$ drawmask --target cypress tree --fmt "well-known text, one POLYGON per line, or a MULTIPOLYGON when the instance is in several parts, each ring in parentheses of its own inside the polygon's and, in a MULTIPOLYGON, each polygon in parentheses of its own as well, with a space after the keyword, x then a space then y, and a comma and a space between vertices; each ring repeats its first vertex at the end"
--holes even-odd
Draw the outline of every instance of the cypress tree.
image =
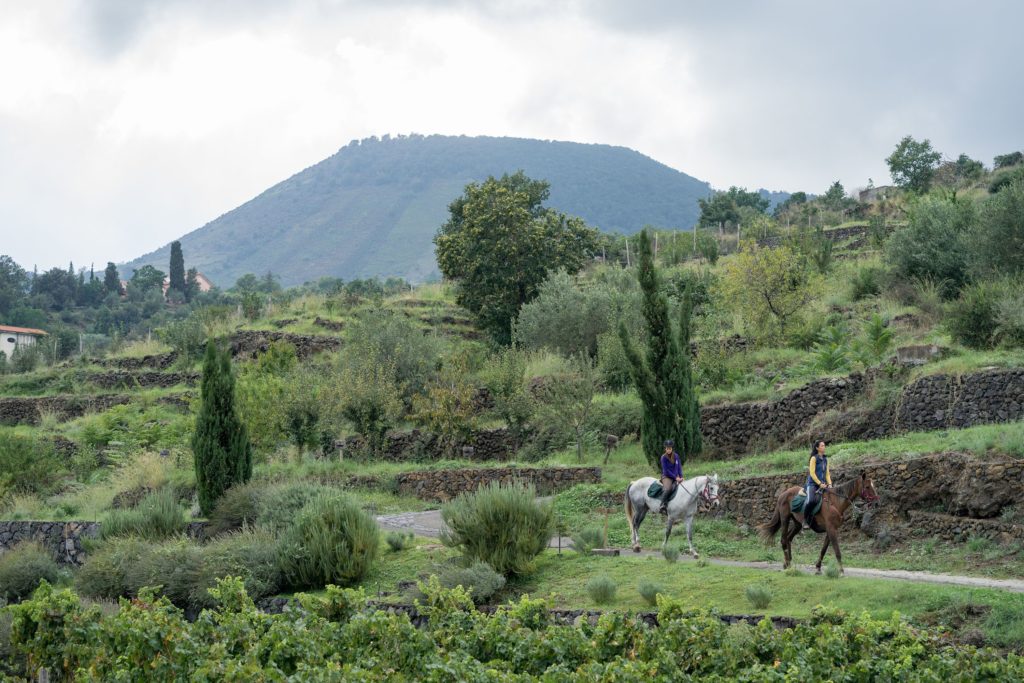
POLYGON ((231 485, 247 482, 252 476, 252 455, 246 429, 239 419, 234 403, 234 376, 231 368, 229 351, 220 348, 211 340, 207 344, 203 367, 200 393, 201 403, 192 440, 199 502, 202 513, 209 515, 218 499, 231 485))
POLYGON ((104 272, 104 286, 107 291, 111 293, 116 293, 120 294, 121 288, 119 274, 115 264, 112 262, 108 262, 104 272))
POLYGON ((645 230, 640 233, 638 277, 643 296, 642 312, 648 329, 648 348, 644 356, 635 348, 624 324, 620 324, 619 333, 643 407, 641 419, 641 442, 644 453, 651 463, 657 467, 664 439, 673 439, 682 459, 699 454, 702 448, 699 406, 693 386, 689 349, 691 332, 692 300, 688 292, 684 294, 678 326, 674 329, 670 321, 668 299, 660 288, 649 236, 645 230))
POLYGON ((169 289, 175 290, 183 295, 186 290, 186 284, 183 254, 180 241, 174 241, 171 245, 169 272, 169 289))

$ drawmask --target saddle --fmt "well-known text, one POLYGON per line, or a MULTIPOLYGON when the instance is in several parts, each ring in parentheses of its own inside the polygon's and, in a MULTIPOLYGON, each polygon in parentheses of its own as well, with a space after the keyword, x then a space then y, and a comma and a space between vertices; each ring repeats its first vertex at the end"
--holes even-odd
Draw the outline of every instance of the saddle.
MULTIPOLYGON (((791 504, 791 510, 793 513, 802 514, 804 506, 806 502, 806 493, 801 492, 792 499, 791 504)), ((823 501, 823 496, 818 495, 816 503, 810 513, 812 518, 820 512, 823 501)))
MULTIPOLYGON (((649 487, 647 491, 647 495, 652 498, 660 499, 663 491, 663 487, 661 483, 655 480, 649 487)), ((681 487, 677 484, 672 490, 670 494, 667 502, 672 500, 677 495, 678 491, 681 487)))

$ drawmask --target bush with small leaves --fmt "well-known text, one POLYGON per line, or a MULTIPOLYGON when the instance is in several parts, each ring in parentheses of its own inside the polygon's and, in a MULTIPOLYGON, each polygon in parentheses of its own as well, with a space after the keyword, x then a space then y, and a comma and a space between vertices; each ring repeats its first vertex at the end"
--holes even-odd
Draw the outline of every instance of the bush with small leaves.
POLYGON ((805 575, 803 571, 798 568, 794 566, 791 566, 784 571, 784 575, 791 577, 800 577, 805 575))
POLYGON ((200 547, 200 562, 190 581, 188 604, 200 607, 213 607, 216 602, 209 590, 225 577, 237 577, 241 579, 248 595, 256 599, 277 593, 282 582, 276 538, 268 530, 258 529, 225 534, 200 547))
POLYGON ((604 539, 602 530, 597 527, 589 527, 572 536, 573 547, 582 554, 588 554, 595 548, 603 547, 604 539))
POLYGON ((600 575, 589 580, 586 585, 586 590, 591 599, 598 604, 607 604, 613 600, 617 591, 617 584, 613 579, 605 575, 600 575))
POLYGON ((123 510, 114 510, 107 514, 100 526, 100 536, 104 539, 131 535, 150 540, 166 538, 183 532, 185 527, 184 513, 177 500, 174 491, 170 486, 147 495, 135 508, 123 510))
POLYGON ((537 503, 534 487, 517 483, 507 486, 493 482, 473 492, 461 495, 442 509, 442 518, 446 527, 441 534, 442 543, 461 552, 467 561, 485 561, 505 576, 526 574, 532 571, 534 558, 546 548, 552 535, 554 524, 553 506, 549 503, 537 503))
POLYGON ((756 609, 765 609, 770 603, 773 596, 771 591, 766 585, 748 585, 745 589, 745 595, 748 601, 756 609))
POLYGON ((678 544, 672 543, 668 543, 662 547, 662 556, 670 563, 674 563, 678 560, 680 553, 680 548, 678 544))
POLYGON ((825 566, 824 574, 828 578, 833 579, 837 579, 841 576, 841 572, 839 566, 835 564, 830 563, 825 566))
POLYGON ((402 532, 392 531, 385 536, 385 540, 391 551, 398 552, 411 546, 415 535, 410 532, 402 532))
POLYGON ((27 541, 20 543, 0 555, 0 599, 10 602, 20 601, 32 594, 42 579, 54 584, 61 576, 62 572, 50 554, 36 542, 27 541))
POLYGON ((320 587, 329 584, 344 586, 356 583, 367 574, 378 554, 380 539, 375 521, 352 501, 344 497, 322 497, 307 505, 293 526, 285 533, 280 546, 281 564, 286 583, 293 588, 320 587))
POLYGON ((119 597, 131 595, 132 589, 128 576, 129 571, 147 551, 150 546, 144 541, 136 537, 115 538, 105 542, 96 550, 90 553, 83 566, 75 572, 75 587, 82 595, 93 598, 115 600, 119 597))
POLYGON ((474 603, 481 604, 485 602, 504 587, 506 581, 505 577, 496 571, 488 564, 484 562, 476 562, 468 567, 451 566, 442 570, 438 576, 441 585, 449 590, 459 586, 468 590, 474 603))
POLYGON ((657 596, 660 594, 665 594, 665 591, 661 585, 647 580, 639 582, 638 591, 646 603, 654 608, 657 604, 657 596))

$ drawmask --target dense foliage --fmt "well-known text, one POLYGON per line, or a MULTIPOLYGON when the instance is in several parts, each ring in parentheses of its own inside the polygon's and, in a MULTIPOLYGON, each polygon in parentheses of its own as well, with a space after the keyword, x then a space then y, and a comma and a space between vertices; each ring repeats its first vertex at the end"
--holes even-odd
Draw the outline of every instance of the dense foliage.
POLYGON ((14 602, 27 597, 36 589, 42 579, 52 583, 57 581, 61 575, 61 571, 49 552, 36 542, 25 541, 0 554, 0 602, 14 602))
POLYGON ((515 681, 550 680, 578 681, 725 680, 879 680, 940 681, 1019 680, 1024 674, 1024 658, 966 646, 953 646, 934 635, 915 631, 896 615, 882 620, 819 609, 810 620, 791 629, 776 630, 768 619, 755 626, 726 626, 715 613, 686 611, 673 601, 658 595, 658 627, 650 627, 623 613, 606 613, 593 626, 584 620, 577 627, 555 623, 544 601, 524 598, 489 616, 475 610, 465 590, 445 591, 435 582, 421 587, 426 595, 421 608, 429 618, 425 628, 415 629, 406 615, 371 610, 359 592, 329 588, 324 597, 299 596, 300 607, 275 616, 258 611, 238 580, 225 580, 210 591, 219 605, 190 622, 165 599, 144 592, 137 600, 123 601, 114 615, 84 604, 70 591, 43 586, 31 600, 9 608, 13 613, 11 637, 17 671, 30 678, 42 667, 53 675, 95 680, 216 680, 515 681))
POLYGON ((380 540, 376 521, 349 499, 335 496, 319 498, 306 506, 283 538, 281 544, 281 558, 285 579, 290 586, 297 588, 319 587, 328 584, 350 585, 359 581, 365 576, 378 556, 380 540))

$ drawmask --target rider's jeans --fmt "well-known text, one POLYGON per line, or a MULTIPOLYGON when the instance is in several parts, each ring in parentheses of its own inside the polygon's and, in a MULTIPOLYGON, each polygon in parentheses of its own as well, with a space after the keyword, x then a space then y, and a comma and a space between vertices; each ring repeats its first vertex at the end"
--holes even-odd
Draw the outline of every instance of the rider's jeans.
POLYGON ((806 524, 811 522, 807 519, 808 513, 814 504, 819 491, 817 485, 812 483, 806 487, 807 498, 805 503, 803 512, 806 524))

